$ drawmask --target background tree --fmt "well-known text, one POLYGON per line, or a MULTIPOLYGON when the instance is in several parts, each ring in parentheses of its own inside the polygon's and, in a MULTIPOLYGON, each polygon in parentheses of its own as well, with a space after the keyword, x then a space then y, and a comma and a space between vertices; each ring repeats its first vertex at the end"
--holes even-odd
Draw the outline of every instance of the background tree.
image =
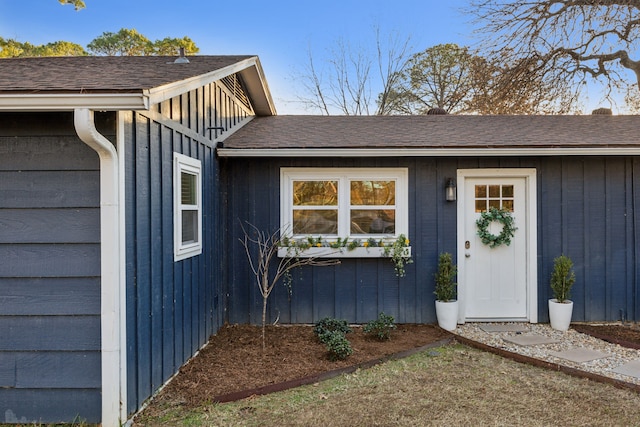
POLYGON ((491 62, 485 58, 455 44, 440 44, 427 49, 412 56, 389 92, 386 114, 426 114, 431 108, 440 108, 450 113, 483 114, 518 114, 563 113, 570 111, 573 104, 571 98, 567 98, 566 85, 550 85, 545 83, 532 65, 523 60, 517 66, 523 71, 519 73, 511 73, 512 65, 499 62, 491 62))
POLYGON ((404 66, 409 56, 408 52, 409 38, 402 42, 397 35, 391 35, 385 42, 381 38, 379 29, 375 29, 376 43, 374 51, 359 47, 354 47, 340 39, 329 53, 329 57, 324 63, 318 64, 309 50, 309 63, 299 79, 306 95, 298 99, 310 109, 325 115, 337 114, 356 115, 383 114, 386 108, 388 92, 393 85, 398 73, 404 66), (373 93, 380 93, 377 99, 373 93))
POLYGON ((84 1, 80 0, 58 0, 60 4, 65 5, 69 4, 74 6, 75 10, 79 10, 85 8, 85 4, 84 1))
POLYGON ((148 55, 153 52, 152 43, 148 38, 138 32, 134 29, 127 29, 123 28, 116 33, 110 32, 106 32, 91 41, 87 46, 88 50, 95 55, 118 56, 135 56, 148 55))
POLYGON ((474 69, 480 61, 472 55, 466 47, 460 47, 455 44, 440 44, 413 55, 399 73, 388 93, 388 101, 383 113, 390 114, 426 114, 429 109, 436 108, 441 108, 450 113, 466 111, 468 101, 473 95, 474 83, 476 82, 474 69))
POLYGON ((531 62, 529 58, 524 58, 515 64, 490 62, 485 57, 475 56, 472 62, 472 95, 465 102, 464 112, 480 114, 560 114, 575 113, 578 100, 574 95, 571 82, 567 81, 556 82, 545 80, 543 75, 536 68, 535 62, 531 62))
POLYGON ((180 47, 185 48, 185 54, 193 54, 199 52, 199 48, 196 45, 189 37, 177 38, 166 38, 159 40, 153 42, 145 36, 139 33, 134 29, 127 29, 123 28, 116 33, 109 32, 105 32, 100 36, 92 40, 87 46, 90 52, 95 55, 118 56, 172 55, 176 55, 180 47))
POLYGON ((152 47, 155 55, 171 56, 176 54, 180 48, 185 48, 185 54, 194 54, 199 52, 199 48, 196 46, 195 42, 186 36, 180 39, 176 38, 169 38, 169 37, 153 42, 152 47))
POLYGON ((640 93, 637 85, 631 85, 628 90, 626 94, 624 99, 627 106, 628 110, 631 114, 640 114, 640 93))
POLYGON ((625 90, 629 88, 629 71, 633 71, 636 82, 640 82, 640 61, 631 57, 637 51, 640 26, 640 2, 636 0, 552 0, 541 1, 520 0, 471 0, 469 12, 474 16, 479 32, 483 37, 483 51, 489 59, 509 55, 505 62, 514 65, 505 71, 516 76, 530 70, 544 85, 570 86, 571 96, 574 100, 579 97, 586 82, 592 80, 604 83, 605 97, 610 98, 612 93, 619 89, 625 90))
POLYGON ((63 41, 54 42, 43 45, 34 45, 28 42, 22 42, 12 39, 5 40, 0 36, 0 57, 31 57, 54 56, 82 56, 87 54, 83 47, 74 43, 63 41))

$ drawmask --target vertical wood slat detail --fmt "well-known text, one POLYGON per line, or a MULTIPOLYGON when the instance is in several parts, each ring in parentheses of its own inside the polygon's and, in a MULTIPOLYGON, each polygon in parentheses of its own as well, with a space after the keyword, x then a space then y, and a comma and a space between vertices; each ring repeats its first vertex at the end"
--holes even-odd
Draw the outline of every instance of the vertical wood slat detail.
POLYGON ((215 120, 215 107, 209 100, 216 84, 179 96, 163 103, 157 110, 166 118, 161 124, 141 114, 132 114, 125 133, 127 229, 128 371, 130 380, 128 386, 128 412, 132 414, 161 385, 177 371, 207 340, 220 327, 222 316, 214 305, 220 292, 222 269, 214 257, 221 252, 222 241, 213 237, 219 214, 212 211, 218 197, 217 162, 212 144, 198 143, 176 129, 189 126, 191 130, 209 140, 210 136, 207 120, 215 120), (202 163, 203 189, 203 232, 204 249, 201 255, 178 262, 173 261, 173 151, 199 159, 202 163), (176 127, 172 129, 171 121, 176 122, 176 127))

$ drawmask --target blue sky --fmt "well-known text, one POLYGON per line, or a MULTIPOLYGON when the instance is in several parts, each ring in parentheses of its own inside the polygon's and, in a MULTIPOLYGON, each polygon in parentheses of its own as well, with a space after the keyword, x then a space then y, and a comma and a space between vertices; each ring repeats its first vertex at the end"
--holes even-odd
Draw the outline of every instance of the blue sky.
POLYGON ((236 54, 254 54, 260 57, 279 114, 297 114, 306 112, 296 101, 295 81, 307 64, 309 50, 318 63, 340 39, 356 47, 371 48, 375 46, 374 27, 379 27, 382 35, 397 33, 400 39, 410 38, 411 52, 417 52, 440 43, 474 44, 466 17, 459 10, 467 4, 466 0, 387 0, 261 1, 189 0, 173 1, 151 0, 86 0, 87 8, 77 12, 70 6, 62 6, 55 0, 0 0, 0 36, 34 44, 43 44, 59 40, 75 42, 85 47, 92 40, 106 31, 115 32, 122 28, 133 28, 150 39, 187 36, 194 40, 200 49, 200 54, 213 55, 236 54))

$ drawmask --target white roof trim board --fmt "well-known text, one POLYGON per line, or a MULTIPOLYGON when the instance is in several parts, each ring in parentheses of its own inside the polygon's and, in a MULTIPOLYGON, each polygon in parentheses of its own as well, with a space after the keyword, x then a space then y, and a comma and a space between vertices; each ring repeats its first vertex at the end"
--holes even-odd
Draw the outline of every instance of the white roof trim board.
POLYGON ((613 156, 640 155, 640 147, 586 147, 574 148, 524 147, 522 148, 452 148, 448 149, 412 148, 379 149, 361 148, 329 149, 325 148, 319 149, 308 148, 290 149, 247 149, 217 148, 217 155, 221 157, 454 157, 539 156, 561 156, 584 155, 613 156))
POLYGON ((105 110, 109 111, 130 110, 145 110, 149 109, 149 101, 148 97, 141 94, 88 94, 84 95, 68 94, 53 94, 41 93, 39 94, 22 94, 0 95, 0 111, 72 111, 78 108, 94 110, 105 110))

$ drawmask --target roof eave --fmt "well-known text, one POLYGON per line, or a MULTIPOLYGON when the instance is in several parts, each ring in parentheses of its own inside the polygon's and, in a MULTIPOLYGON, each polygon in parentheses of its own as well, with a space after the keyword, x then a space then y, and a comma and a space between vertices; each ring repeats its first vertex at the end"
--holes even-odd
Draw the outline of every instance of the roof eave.
POLYGON ((156 87, 148 90, 149 100, 151 105, 160 103, 179 95, 204 86, 218 80, 236 73, 240 73, 244 80, 249 92, 249 96, 254 106, 255 113, 260 116, 270 116, 276 114, 276 109, 259 60, 257 56, 253 56, 225 67, 198 76, 156 87))
POLYGON ((59 94, 37 93, 35 94, 0 94, 0 111, 72 111, 77 108, 85 108, 98 111, 143 110, 148 110, 149 106, 149 98, 142 93, 138 93, 70 94, 59 94))
POLYGON ((385 148, 378 149, 370 148, 363 149, 357 148, 321 148, 317 149, 309 148, 281 149, 251 149, 217 148, 217 155, 221 157, 302 157, 312 158, 317 157, 484 157, 507 156, 563 156, 586 155, 613 156, 640 155, 640 146, 636 147, 521 147, 499 148, 492 147, 480 148, 385 148))

